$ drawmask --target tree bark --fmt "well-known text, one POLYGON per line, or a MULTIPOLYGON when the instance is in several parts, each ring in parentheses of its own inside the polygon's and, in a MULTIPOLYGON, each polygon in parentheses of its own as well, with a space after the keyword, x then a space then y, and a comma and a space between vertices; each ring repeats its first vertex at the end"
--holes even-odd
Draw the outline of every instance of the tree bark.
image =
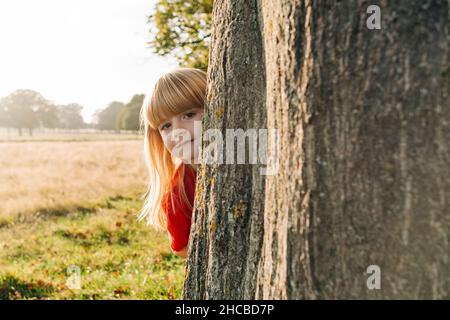
MULTIPOLYGON (((215 164, 200 166, 197 177, 197 183, 187 268, 187 275, 184 287, 184 299, 253 299, 256 288, 256 273, 262 244, 264 199, 264 180, 260 176, 260 164, 215 164)), ((237 129, 266 128, 265 87, 264 59, 262 45, 262 39, 256 2, 240 1, 215 1, 213 15, 212 45, 210 49, 208 80, 207 105, 203 120, 203 131, 210 129, 219 129, 224 137, 224 150, 227 146, 225 137, 227 129, 237 129)), ((204 141, 202 147, 210 145, 204 141)), ((223 153, 224 162, 227 156, 223 153)))
POLYGON ((200 197, 196 203, 184 294, 185 298, 325 299, 450 298, 450 203, 450 103, 448 95, 449 81, 449 31, 450 5, 448 1, 359 1, 259 0, 255 2, 226 0, 214 2, 213 35, 210 54, 208 102, 206 122, 209 127, 234 125, 276 128, 280 130, 280 167, 277 175, 265 177, 255 173, 256 166, 223 165, 217 166, 202 165, 199 174, 200 197), (377 4, 381 10, 381 30, 367 28, 367 6, 377 4), (381 289, 369 289, 367 268, 373 265, 380 267, 381 289), (246 209, 237 221, 226 218, 239 202, 246 209), (243 56, 250 53, 250 65, 243 64, 243 56), (214 117, 223 108, 224 118, 214 117), (258 116, 267 114, 267 121, 258 116))

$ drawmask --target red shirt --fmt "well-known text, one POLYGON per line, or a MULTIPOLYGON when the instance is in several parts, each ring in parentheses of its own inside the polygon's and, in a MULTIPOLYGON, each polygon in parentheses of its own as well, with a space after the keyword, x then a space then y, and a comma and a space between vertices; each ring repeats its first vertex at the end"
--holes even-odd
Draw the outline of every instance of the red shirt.
POLYGON ((171 238, 170 245, 173 251, 179 251, 185 247, 188 243, 191 224, 192 211, 182 198, 178 186, 179 172, 182 166, 184 166, 184 184, 186 195, 192 207, 194 203, 196 178, 196 171, 190 166, 182 163, 176 170, 169 186, 169 192, 165 194, 162 200, 162 206, 167 218, 167 230, 171 238))

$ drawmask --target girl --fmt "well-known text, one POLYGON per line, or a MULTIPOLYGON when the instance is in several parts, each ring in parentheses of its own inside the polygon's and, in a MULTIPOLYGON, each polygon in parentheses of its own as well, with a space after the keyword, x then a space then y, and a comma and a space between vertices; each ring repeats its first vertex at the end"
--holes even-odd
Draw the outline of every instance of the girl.
POLYGON ((148 188, 145 194, 144 204, 139 214, 138 220, 146 219, 148 224, 167 230, 170 238, 170 246, 173 252, 186 259, 187 254, 192 212, 194 202, 196 175, 196 168, 201 137, 201 122, 203 117, 206 88, 206 73, 202 70, 190 68, 179 68, 162 76, 157 82, 151 96, 147 96, 141 109, 140 119, 144 129, 144 152, 146 164, 149 174, 148 188))

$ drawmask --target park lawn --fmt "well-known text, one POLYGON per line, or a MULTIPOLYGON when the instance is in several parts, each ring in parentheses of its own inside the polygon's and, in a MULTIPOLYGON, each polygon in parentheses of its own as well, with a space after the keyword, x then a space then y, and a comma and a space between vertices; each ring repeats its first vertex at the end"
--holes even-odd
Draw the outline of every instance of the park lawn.
POLYGON ((120 195, 131 190, 139 190, 142 194, 146 190, 147 178, 143 152, 143 142, 138 140, 127 141, 118 139, 109 141, 84 141, 68 142, 56 140, 52 142, 33 141, 21 142, 0 142, 0 226, 16 221, 26 220, 40 214, 45 214, 50 210, 70 210, 81 204, 87 207, 89 201, 93 204, 113 195, 120 195))
POLYGON ((72 210, 56 210, 35 218, 0 226, 0 299, 180 299, 185 271, 185 261, 171 253, 166 233, 155 230, 136 220, 136 213, 143 204, 138 195, 110 197, 93 205, 80 206, 72 210), (80 269, 80 289, 74 289, 68 280, 70 275, 70 265, 80 269))

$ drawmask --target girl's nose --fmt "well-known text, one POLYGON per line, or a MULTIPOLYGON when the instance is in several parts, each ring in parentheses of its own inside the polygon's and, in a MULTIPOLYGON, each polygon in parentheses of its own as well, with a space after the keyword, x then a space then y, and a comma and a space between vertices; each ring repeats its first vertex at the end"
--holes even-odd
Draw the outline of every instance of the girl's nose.
POLYGON ((184 129, 183 126, 184 125, 179 116, 174 116, 172 120, 172 125, 174 130, 177 129, 184 129))
POLYGON ((172 126, 173 126, 173 130, 175 130, 182 129, 182 125, 180 121, 176 120, 174 120, 172 126))
POLYGON ((171 135, 172 133, 172 141, 176 142, 188 138, 189 132, 183 125, 179 123, 177 125, 174 121, 171 135))

